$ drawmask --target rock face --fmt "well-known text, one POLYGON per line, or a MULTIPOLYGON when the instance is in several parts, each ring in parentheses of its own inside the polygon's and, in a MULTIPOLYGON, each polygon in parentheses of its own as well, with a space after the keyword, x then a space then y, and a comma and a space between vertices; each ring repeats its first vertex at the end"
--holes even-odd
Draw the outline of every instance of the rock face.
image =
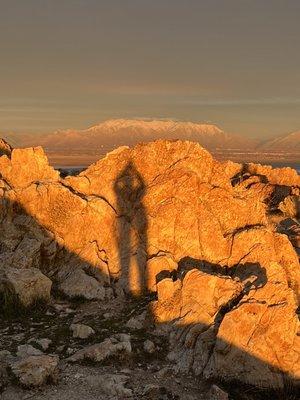
MULTIPOLYGON (((62 178, 50 166, 41 148, 12 151, 10 159, 5 155, 0 158, 0 251, 0 269, 4 275, 13 268, 20 274, 38 270, 49 277, 60 291, 71 298, 80 296, 89 299, 105 300, 109 296, 130 292, 138 297, 149 290, 157 293, 158 299, 152 306, 153 316, 157 323, 171 326, 171 359, 180 371, 187 371, 228 380, 237 380, 265 387, 282 387, 285 373, 296 382, 300 377, 299 321, 296 310, 299 304, 300 272, 297 250, 297 228, 290 234, 283 228, 286 220, 291 219, 298 227, 300 177, 292 169, 274 170, 268 167, 216 162, 209 153, 196 143, 177 141, 159 141, 130 148, 124 147, 112 152, 77 176, 62 178), (292 205, 285 199, 293 197, 292 205)), ((106 343, 104 347, 100 344, 86 352, 80 351, 71 357, 74 361, 86 358, 98 360, 104 349, 124 346, 119 343, 106 343)))

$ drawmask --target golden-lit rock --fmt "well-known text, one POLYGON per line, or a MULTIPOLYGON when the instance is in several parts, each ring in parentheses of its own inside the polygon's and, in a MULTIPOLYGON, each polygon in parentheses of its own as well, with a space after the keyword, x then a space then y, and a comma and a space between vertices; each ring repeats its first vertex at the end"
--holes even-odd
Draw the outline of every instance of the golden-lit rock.
POLYGON ((161 140, 151 143, 117 149, 76 176, 63 178, 50 166, 41 148, 13 150, 10 159, 6 155, 0 156, 0 268, 5 271, 11 268, 28 271, 39 269, 56 283, 56 287, 72 298, 77 296, 104 301, 110 295, 126 291, 140 297, 146 290, 157 291, 157 300, 152 306, 153 316, 157 323, 172 326, 170 357, 180 370, 268 387, 282 387, 284 373, 295 381, 300 377, 299 322, 296 309, 299 305, 300 270, 297 252, 299 177, 293 169, 275 169, 253 164, 219 163, 197 143, 161 140), (287 223, 294 225, 293 235, 289 235, 287 223), (293 196, 292 208, 289 196, 293 196))

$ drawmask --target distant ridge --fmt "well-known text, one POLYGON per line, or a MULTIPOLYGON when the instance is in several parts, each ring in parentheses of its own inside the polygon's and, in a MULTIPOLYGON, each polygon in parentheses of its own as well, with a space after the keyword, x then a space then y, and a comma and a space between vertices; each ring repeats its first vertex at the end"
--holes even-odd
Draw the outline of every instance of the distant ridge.
POLYGON ((58 166, 86 166, 105 156, 109 152, 121 146, 128 146, 132 147, 138 143, 154 141, 158 139, 171 140, 185 140, 197 142, 212 153, 219 160, 230 160, 238 162, 259 162, 264 164, 277 163, 289 163, 294 168, 298 169, 300 157, 300 131, 298 131, 261 141, 229 133, 214 124, 178 121, 170 119, 136 119, 110 119, 83 130, 73 129, 60 130, 47 134, 34 134, 18 133, 0 134, 14 147, 24 147, 43 146, 52 164, 58 166))
POLYGON ((288 134, 279 136, 271 139, 261 144, 258 148, 259 150, 264 151, 271 151, 294 152, 300 152, 300 131, 296 131, 288 134))
MULTIPOLYGON (((42 145, 46 149, 51 151, 60 150, 67 148, 73 150, 81 150, 95 149, 103 147, 108 148, 112 148, 122 145, 127 145, 131 146, 141 142, 149 142, 158 139, 177 139, 195 141, 210 150, 221 149, 244 149, 253 149, 257 143, 253 140, 225 132, 216 125, 190 122, 185 122, 170 120, 151 120, 129 119, 110 119, 84 130, 77 130, 73 129, 61 130, 45 135, 25 135, 20 146, 29 146, 42 145)), ((19 142, 21 137, 19 134, 19 142)))

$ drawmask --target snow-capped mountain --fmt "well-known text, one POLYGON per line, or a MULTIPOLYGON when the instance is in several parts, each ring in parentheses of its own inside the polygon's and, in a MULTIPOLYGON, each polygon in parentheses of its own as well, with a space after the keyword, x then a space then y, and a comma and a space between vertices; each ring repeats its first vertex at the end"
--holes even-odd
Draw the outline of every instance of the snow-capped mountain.
POLYGON ((210 150, 219 149, 252 149, 255 145, 255 141, 225 132, 214 124, 204 124, 189 122, 180 122, 172 120, 151 120, 129 119, 112 119, 103 122, 84 130, 61 130, 47 135, 33 136, 28 136, 22 146, 42 145, 45 149, 53 151, 68 148, 73 150, 96 149, 101 147, 112 148, 122 145, 133 145, 140 142, 147 142, 159 139, 176 139, 196 141, 210 150))

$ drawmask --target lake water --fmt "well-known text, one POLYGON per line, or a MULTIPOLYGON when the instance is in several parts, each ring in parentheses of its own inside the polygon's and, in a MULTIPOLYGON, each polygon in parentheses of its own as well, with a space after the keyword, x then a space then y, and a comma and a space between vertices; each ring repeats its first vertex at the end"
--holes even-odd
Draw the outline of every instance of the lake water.
POLYGON ((298 174, 300 174, 300 164, 298 163, 290 163, 278 162, 276 163, 270 163, 270 166, 271 164, 273 168, 278 168, 289 167, 297 170, 298 174))

